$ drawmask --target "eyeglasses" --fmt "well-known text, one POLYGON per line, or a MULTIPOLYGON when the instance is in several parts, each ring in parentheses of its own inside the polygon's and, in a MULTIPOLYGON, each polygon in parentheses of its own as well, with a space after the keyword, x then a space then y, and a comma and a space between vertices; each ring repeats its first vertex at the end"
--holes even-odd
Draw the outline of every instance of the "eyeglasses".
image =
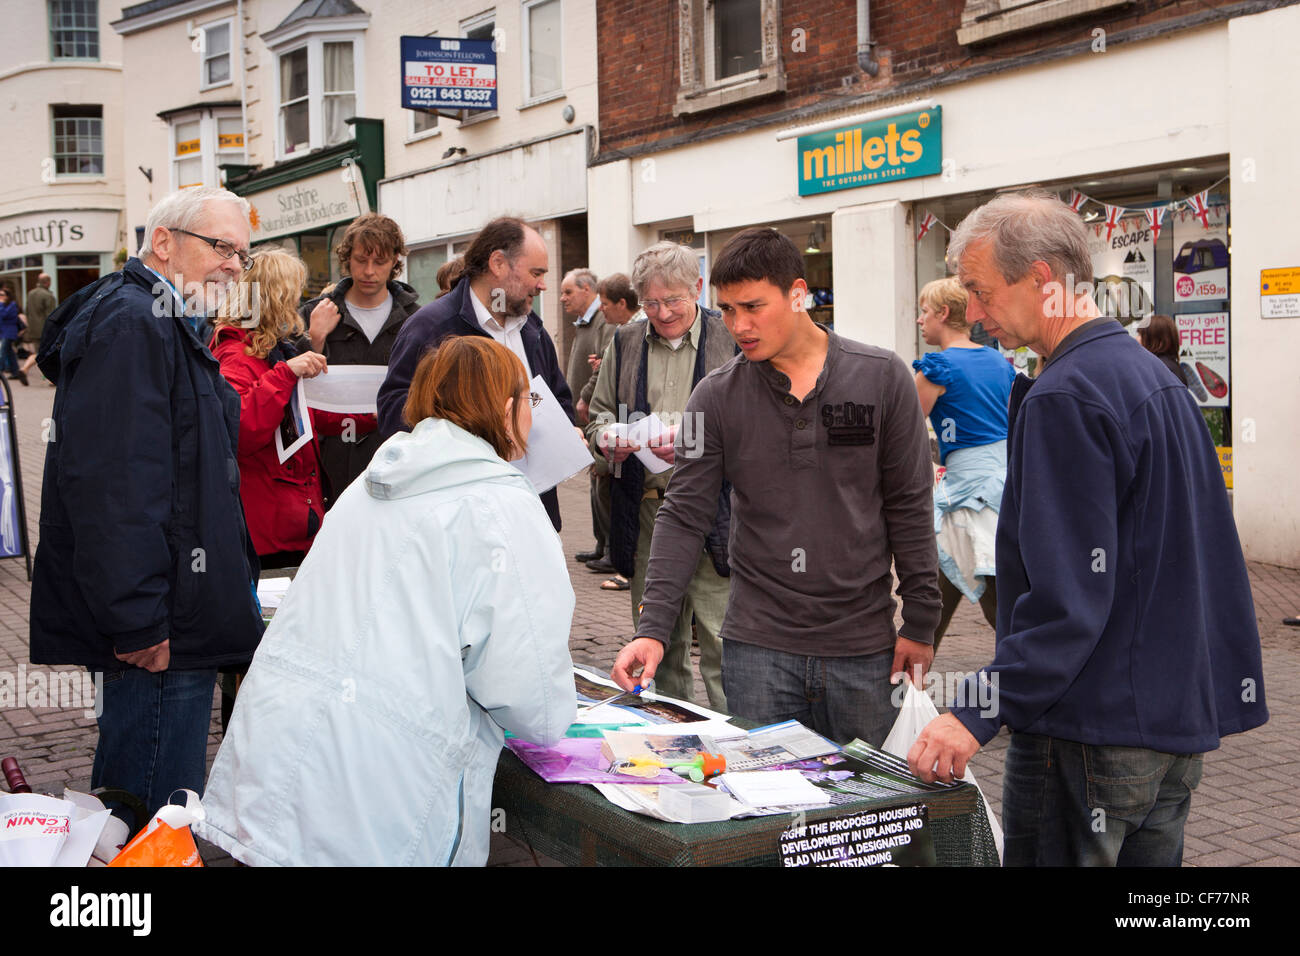
POLYGON ((187 230, 171 227, 171 231, 185 234, 199 239, 207 243, 224 259, 229 259, 238 256, 242 269, 247 271, 253 263, 253 257, 249 254, 238 250, 228 241, 198 234, 187 230))
POLYGON ((535 392, 530 392, 529 395, 530 406, 533 408, 537 408, 543 401, 543 397, 539 394, 535 392))
POLYGON ((693 301, 692 297, 688 295, 666 297, 662 300, 651 299, 643 300, 642 305, 647 314, 653 312, 657 313, 662 308, 671 310, 686 302, 693 301))

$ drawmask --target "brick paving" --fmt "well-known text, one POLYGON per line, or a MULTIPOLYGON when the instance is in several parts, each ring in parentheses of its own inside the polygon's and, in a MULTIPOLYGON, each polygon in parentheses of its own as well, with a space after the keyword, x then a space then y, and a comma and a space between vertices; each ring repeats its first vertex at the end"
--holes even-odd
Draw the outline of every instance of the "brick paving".
MULTIPOLYGON (((1300 629, 1283 626, 1280 619, 1300 612, 1300 570, 1253 563, 1249 567, 1263 649, 1265 681, 1272 720, 1261 729, 1224 739, 1221 748, 1206 756, 1204 779, 1195 794, 1186 831, 1185 866, 1300 866, 1300 656, 1300 629)), ((10 698, 20 667, 27 663, 27 629, 30 588, 21 559, 0 560, 0 756, 16 755, 34 789, 59 793, 64 786, 87 789, 96 739, 95 722, 79 700, 75 707, 32 707, 10 698)), ((577 601, 570 642, 574 660, 606 670, 632 631, 628 592, 605 592, 598 585, 605 579, 573 561, 573 553, 592 547, 586 478, 581 476, 562 484, 560 498, 566 525, 562 537, 577 601)), ((49 416, 54 393, 34 371, 29 388, 13 383, 29 532, 34 553, 38 531, 40 479, 44 458, 43 421, 49 416)), ((976 606, 964 602, 954 617, 934 667, 941 671, 971 671, 988 661, 994 638, 976 606)), ((1004 731, 974 759, 973 768, 995 811, 1000 810, 1002 768, 1008 736, 1004 731)), ((501 836, 494 837, 491 865, 554 865, 501 836)), ((220 739, 215 712, 208 757, 214 756, 220 739)), ((29 680, 34 671, 80 673, 76 668, 29 669, 29 680)), ((707 701, 697 673, 696 700, 707 701)))

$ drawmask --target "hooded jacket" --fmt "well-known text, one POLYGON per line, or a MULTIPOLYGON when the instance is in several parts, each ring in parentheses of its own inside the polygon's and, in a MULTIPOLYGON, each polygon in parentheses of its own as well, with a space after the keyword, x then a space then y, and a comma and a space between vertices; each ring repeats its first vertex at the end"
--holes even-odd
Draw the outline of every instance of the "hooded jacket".
POLYGON ((134 257, 122 269, 79 291, 50 316, 38 361, 44 374, 57 383, 43 477, 39 543, 33 569, 30 648, 33 664, 78 664, 94 670, 118 671, 125 667, 114 655, 145 649, 170 639, 170 668, 180 670, 246 664, 263 630, 253 587, 259 565, 245 528, 237 460, 239 399, 161 280, 134 257))
POLYGON ((203 797, 207 818, 195 831, 245 863, 295 865, 481 865, 487 859, 492 785, 504 731, 550 746, 562 737, 575 716, 575 695, 568 642, 574 599, 560 545, 529 481, 482 440, 444 420, 428 419, 384 442, 364 476, 337 501, 269 628, 240 693, 203 797))

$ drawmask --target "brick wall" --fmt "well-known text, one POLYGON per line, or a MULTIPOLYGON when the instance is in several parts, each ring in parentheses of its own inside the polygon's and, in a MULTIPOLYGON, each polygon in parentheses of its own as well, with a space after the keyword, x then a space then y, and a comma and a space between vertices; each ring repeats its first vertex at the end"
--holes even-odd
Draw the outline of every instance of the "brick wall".
POLYGON ((678 5, 666 0, 597 0, 600 154, 605 156, 780 111, 796 110, 833 98, 852 98, 965 67, 998 61, 1015 61, 1018 57, 1092 40, 1094 28, 1103 28, 1108 35, 1233 4, 1235 0, 1140 0, 1128 6, 1087 16, 1067 23, 1025 31, 975 47, 961 47, 956 36, 966 0, 871 0, 871 30, 881 68, 877 78, 866 77, 856 63, 856 5, 854 0, 783 0, 781 14, 782 57, 788 85, 783 93, 698 114, 673 117, 678 88, 678 5), (796 30, 802 30, 803 51, 795 50, 796 30))

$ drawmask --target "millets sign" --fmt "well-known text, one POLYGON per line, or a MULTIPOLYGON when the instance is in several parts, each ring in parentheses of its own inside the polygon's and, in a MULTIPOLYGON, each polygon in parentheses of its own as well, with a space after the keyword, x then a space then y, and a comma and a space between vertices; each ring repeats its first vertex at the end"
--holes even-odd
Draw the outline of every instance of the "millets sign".
POLYGON ((930 109, 836 130, 799 137, 797 144, 799 195, 803 196, 909 178, 939 174, 942 168, 941 107, 930 109))

